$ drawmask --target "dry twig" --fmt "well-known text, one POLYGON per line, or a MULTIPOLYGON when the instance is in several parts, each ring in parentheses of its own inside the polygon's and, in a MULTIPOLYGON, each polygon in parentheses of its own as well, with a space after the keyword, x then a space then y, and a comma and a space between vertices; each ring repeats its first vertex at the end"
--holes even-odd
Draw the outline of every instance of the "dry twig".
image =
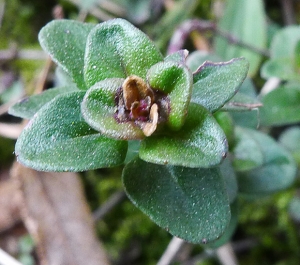
POLYGON ((170 265, 173 260, 185 243, 185 241, 179 238, 175 237, 173 237, 169 244, 167 248, 158 262, 157 265, 170 265))
POLYGON ((231 44, 246 48, 264 56, 269 57, 269 52, 253 46, 240 40, 236 37, 229 33, 217 28, 216 24, 212 22, 196 19, 191 19, 193 20, 188 20, 183 23, 178 28, 173 35, 170 42, 168 49, 168 55, 179 50, 182 48, 187 38, 188 38, 192 31, 198 31, 200 32, 211 31, 228 40, 231 44))

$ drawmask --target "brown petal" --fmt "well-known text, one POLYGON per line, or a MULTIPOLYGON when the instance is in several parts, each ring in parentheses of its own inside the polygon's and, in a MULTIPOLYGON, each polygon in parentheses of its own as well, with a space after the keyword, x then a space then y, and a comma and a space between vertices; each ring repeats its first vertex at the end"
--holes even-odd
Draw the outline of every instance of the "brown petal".
POLYGON ((132 103, 139 100, 144 99, 148 96, 150 97, 153 102, 154 98, 154 94, 152 90, 153 89, 148 88, 148 87, 144 80, 137 76, 133 75, 126 78, 122 86, 123 90, 123 94, 126 110, 130 110, 132 103))
POLYGON ((158 119, 158 108, 157 104, 154 103, 151 107, 150 112, 150 116, 149 114, 150 120, 150 122, 147 122, 143 128, 143 132, 147 137, 153 134, 157 127, 158 119))

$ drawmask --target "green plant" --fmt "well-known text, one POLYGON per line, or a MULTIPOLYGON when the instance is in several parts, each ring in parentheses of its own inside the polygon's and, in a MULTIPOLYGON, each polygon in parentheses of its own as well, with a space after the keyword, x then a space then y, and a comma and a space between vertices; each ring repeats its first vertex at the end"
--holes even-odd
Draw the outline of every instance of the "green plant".
POLYGON ((125 20, 115 19, 96 25, 67 20, 52 21, 42 29, 39 35, 41 45, 57 64, 65 80, 64 86, 51 89, 22 101, 12 107, 9 113, 24 118, 31 119, 16 143, 15 153, 21 163, 38 170, 51 171, 82 171, 124 165, 122 176, 125 191, 132 202, 160 226, 174 235, 194 243, 209 243, 213 246, 218 246, 229 239, 237 223, 237 191, 250 196, 265 194, 285 188, 293 182, 296 172, 296 167, 291 155, 268 136, 260 132, 235 126, 228 112, 250 110, 257 107, 257 102, 242 91, 238 92, 248 72, 248 62, 243 58, 237 58, 221 63, 204 62, 201 66, 198 58, 186 60, 188 52, 183 49, 164 58, 147 36, 125 20), (198 62, 199 67, 192 72, 192 66, 198 62))

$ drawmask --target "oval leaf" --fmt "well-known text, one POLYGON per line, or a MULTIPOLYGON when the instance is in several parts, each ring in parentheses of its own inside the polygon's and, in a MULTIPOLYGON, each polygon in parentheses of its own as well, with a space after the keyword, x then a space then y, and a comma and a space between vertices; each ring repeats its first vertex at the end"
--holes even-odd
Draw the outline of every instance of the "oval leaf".
POLYGON ((47 90, 39 94, 28 97, 24 99, 23 99, 14 105, 9 109, 9 114, 19 117, 27 119, 31 119, 34 115, 36 113, 47 103, 52 100, 56 97, 63 94, 73 92, 77 90, 78 90, 78 88, 73 86, 67 86, 65 87, 58 87, 50 89, 47 90))
POLYGON ((220 237, 226 228, 230 220, 230 211, 229 204, 223 179, 218 168, 212 168, 208 169, 165 166, 147 163, 139 159, 137 159, 127 164, 123 172, 123 181, 126 193, 134 204, 152 219, 157 224, 171 233, 171 234, 193 243, 207 243, 220 237))
POLYGON ((288 150, 291 152, 298 165, 300 165, 300 127, 298 126, 294 126, 290 128, 289 128, 283 132, 280 136, 279 140, 282 145, 288 150))
POLYGON ((238 187, 236 175, 233 167, 231 162, 229 158, 226 158, 222 164, 220 166, 220 170, 225 182, 227 192, 230 204, 231 203, 233 203, 237 196, 238 192, 238 187))
POLYGON ((183 50, 180 50, 171 54, 167 55, 164 59, 165 62, 170 61, 176 62, 181 64, 185 64, 187 56, 188 56, 189 52, 189 51, 185 49, 181 49, 183 50))
POLYGON ((83 100, 81 108, 83 116, 87 123, 92 127, 107 136, 118 139, 141 139, 145 137, 143 131, 133 122, 118 122, 115 118, 116 105, 115 98, 118 90, 122 85, 125 79, 117 78, 110 78, 103 81, 98 82, 92 87, 88 90, 83 100))
POLYGON ((187 67, 182 64, 179 64, 172 61, 162 62, 156 64, 150 68, 147 74, 147 80, 151 88, 155 90, 159 90, 168 95, 170 102, 170 111, 167 123, 171 129, 175 130, 179 130, 182 126, 185 120, 189 103, 190 102, 192 86, 192 74, 187 67))
POLYGON ((163 60, 162 56, 148 37, 142 32, 125 20, 121 19, 114 19, 100 24, 94 28, 88 36, 84 70, 86 82, 89 88, 96 83, 107 78, 125 78, 126 76, 135 75, 145 79, 147 71, 151 66, 158 62, 163 60))
POLYGON ((91 30, 95 25, 69 20, 54 20, 41 29, 39 36, 39 40, 42 47, 52 58, 54 62, 58 64, 65 72, 69 74, 80 89, 86 89, 86 85, 84 79, 83 73, 84 61, 84 56, 86 45, 87 36, 91 30))
POLYGON ((278 88, 265 95, 261 100, 264 106, 260 109, 260 120, 261 124, 267 126, 282 125, 286 125, 296 123, 300 121, 300 86, 297 82, 293 84, 288 84, 284 86, 278 88))
POLYGON ((28 124, 23 131, 18 139, 15 150, 18 160, 24 165, 38 170, 47 171, 82 171, 92 169, 115 166, 120 164, 124 161, 127 149, 127 143, 123 141, 117 141, 105 137, 98 133, 88 126, 82 117, 80 111, 80 104, 84 96, 84 92, 77 92, 64 95, 53 100, 40 110, 28 124))
MULTIPOLYGON (((230 0, 221 19, 218 24, 219 29, 231 34, 235 38, 242 42, 257 48, 262 49, 266 48, 267 40, 267 33, 266 16, 264 10, 263 1, 259 0, 254 0, 250 1, 246 0, 230 0)), ((217 37, 215 40, 215 49, 217 54, 223 59, 227 60, 238 57, 245 57, 250 63, 249 75, 252 76, 256 73, 259 68, 262 57, 260 54, 255 51, 233 44, 230 38, 226 39, 222 37, 217 37)))
POLYGON ((222 63, 218 63, 206 62, 200 66, 194 74, 194 84, 191 102, 199 104, 205 107, 209 110, 213 112, 217 110, 222 107, 225 103, 231 99, 237 91, 243 82, 247 75, 248 70, 249 66, 248 62, 243 58, 236 58, 228 62, 222 63))
POLYGON ((286 188, 290 186, 294 181, 296 176, 297 168, 295 162, 290 154, 273 140, 273 139, 266 135, 260 132, 254 130, 248 129, 243 129, 256 141, 263 155, 263 164, 257 168, 247 171, 241 172, 238 176, 239 192, 246 194, 266 194, 278 191, 286 188))
POLYGON ((197 50, 193 52, 187 57, 186 63, 187 65, 191 70, 193 72, 195 72, 199 67, 200 66, 207 61, 215 62, 216 63, 222 61, 220 57, 213 53, 210 53, 206 51, 202 50, 197 50))
POLYGON ((266 79, 274 77, 277 77, 283 80, 293 80, 300 81, 300 78, 296 68, 294 64, 293 58, 277 58, 266 61, 261 68, 261 76, 266 79))
POLYGON ((292 25, 288 26, 287 26, 282 29, 278 31, 272 40, 270 48, 271 58, 293 58, 295 54, 296 47, 298 43, 300 40, 300 26, 292 25))
POLYGON ((181 130, 177 132, 173 132, 169 135, 162 135, 152 136, 143 140, 141 146, 139 154, 140 158, 146 161, 157 164, 166 164, 190 167, 209 167, 220 163, 226 155, 227 149, 227 142, 226 137, 223 131, 208 111, 202 106, 195 104, 190 104, 187 118, 185 123, 181 130))
POLYGON ((264 161, 264 155, 259 143, 252 136, 252 131, 247 130, 237 127, 235 131, 236 139, 232 152, 233 152, 233 165, 236 171, 241 171, 250 170, 258 167, 263 165, 264 161))
POLYGON ((218 248, 227 243, 230 241, 233 235, 236 230, 238 224, 239 218, 239 202, 240 201, 236 200, 234 202, 230 204, 230 208, 231 216, 230 222, 224 233, 220 238, 215 241, 210 243, 206 246, 204 247, 210 248, 214 248, 214 249, 218 248))

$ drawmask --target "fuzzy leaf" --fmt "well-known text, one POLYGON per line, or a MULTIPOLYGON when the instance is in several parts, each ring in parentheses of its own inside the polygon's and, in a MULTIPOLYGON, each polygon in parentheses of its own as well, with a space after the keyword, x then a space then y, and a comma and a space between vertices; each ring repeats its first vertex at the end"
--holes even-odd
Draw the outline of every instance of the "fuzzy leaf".
POLYGON ((29 123, 25 128, 18 139, 15 150, 18 160, 24 165, 38 170, 47 171, 81 171, 98 168, 115 166, 121 164, 125 158, 127 147, 127 143, 123 141, 117 141, 105 137, 98 133, 88 126, 82 117, 80 111, 80 104, 85 93, 83 92, 74 92, 56 98, 40 110, 29 123))
POLYGON ((206 245, 205 247, 210 248, 214 248, 214 249, 218 248, 223 245, 229 242, 231 239, 237 227, 239 219, 239 205, 238 200, 237 200, 230 204, 230 208, 231 216, 230 222, 225 231, 224 234, 222 234, 220 238, 217 239, 217 240, 206 245))
POLYGON ((90 24, 69 20, 54 20, 41 29, 39 36, 39 40, 42 47, 52 58, 54 62, 58 64, 65 72, 69 74, 80 89, 86 89, 86 85, 84 79, 83 73, 84 61, 84 57, 87 37, 92 28, 96 25, 90 24))
POLYGON ((114 19, 100 24, 94 28, 88 36, 84 70, 86 83, 89 87, 102 80, 109 78, 125 78, 126 76, 135 75, 145 79, 147 71, 151 66, 158 62, 163 60, 162 56, 148 37, 142 32, 125 20, 121 19, 114 19))
POLYGON ((207 53, 209 52, 201 50, 197 50, 193 52, 187 57, 186 63, 187 65, 191 70, 193 72, 197 71, 197 70, 199 67, 200 66, 207 61, 216 62, 214 63, 220 62, 223 60, 218 56, 217 55, 212 53, 207 53))
MULTIPOLYGON (((242 129, 247 132, 259 146, 259 148, 263 156, 263 164, 251 170, 241 172, 238 176, 238 184, 240 192, 246 194, 266 194, 278 191, 289 187, 295 180, 297 169, 295 162, 290 154, 270 137, 260 132, 249 129, 242 129)), ((248 149, 248 152, 253 151, 248 149)))
POLYGON ((103 81, 97 83, 88 90, 83 100, 81 108, 82 110, 82 114, 87 123, 93 128, 101 132, 105 135, 113 138, 122 139, 141 139, 145 137, 143 131, 132 122, 117 122, 114 116, 115 114, 116 106, 115 97, 118 89, 123 85, 124 79, 118 78, 110 78, 103 81))
POLYGON ((224 111, 249 111, 253 109, 257 109, 257 108, 262 106, 262 103, 257 99, 247 95, 246 94, 237 92, 237 94, 224 105, 221 110, 224 111))
POLYGON ((149 84, 154 90, 158 90, 168 95, 170 102, 170 111, 167 123, 171 129, 175 130, 179 130, 182 126, 185 120, 188 106, 190 101, 192 86, 192 74, 187 67, 186 68, 183 64, 179 64, 172 61, 162 62, 156 64, 150 68, 147 74, 147 80, 149 84))
POLYGON ((189 53, 187 49, 186 51, 184 48, 184 50, 180 50, 171 54, 170 54, 164 58, 164 60, 165 62, 170 61, 176 62, 181 64, 185 64, 186 59, 189 53))
POLYGON ((187 241, 195 243, 206 243, 217 239, 225 231, 230 219, 230 213, 229 204, 223 179, 218 168, 211 168, 207 169, 199 168, 195 169, 191 168, 166 166, 147 163, 139 159, 136 159, 129 163, 125 168, 123 172, 123 181, 127 194, 134 204, 160 226, 168 231, 173 235, 180 237, 187 241))
POLYGON ((49 89, 45 91, 40 94, 34 95, 23 99, 14 105, 9 109, 9 114, 19 117, 27 119, 31 119, 35 113, 36 113, 46 104, 55 98, 55 97, 78 90, 78 88, 73 86, 67 86, 65 87, 60 87, 49 89))
POLYGON ((194 74, 194 84, 191 102, 199 104, 205 107, 209 110, 213 112, 217 110, 222 107, 225 103, 231 99, 237 91, 243 82, 247 75, 249 65, 247 61, 243 58, 237 58, 225 63, 218 63, 206 62, 200 66, 194 74))
POLYGON ((148 162, 159 164, 166 164, 190 167, 209 167, 220 163, 226 155, 227 149, 227 143, 225 134, 211 115, 204 107, 196 104, 190 104, 187 118, 185 123, 181 130, 177 132, 173 132, 168 135, 154 135, 141 141, 141 146, 139 154, 140 158, 148 162))

